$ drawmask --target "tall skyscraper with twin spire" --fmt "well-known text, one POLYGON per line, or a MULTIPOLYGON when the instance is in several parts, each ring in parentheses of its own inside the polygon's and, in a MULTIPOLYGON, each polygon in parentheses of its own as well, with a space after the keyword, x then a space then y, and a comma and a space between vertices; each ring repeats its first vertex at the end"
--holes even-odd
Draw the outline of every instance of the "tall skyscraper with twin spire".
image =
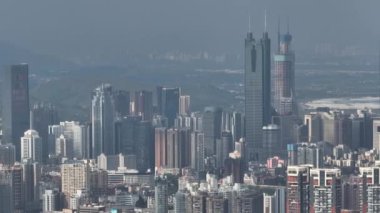
POLYGON ((270 41, 267 30, 264 31, 263 38, 257 41, 253 38, 252 32, 249 32, 245 41, 245 115, 246 123, 245 127, 246 145, 246 160, 250 160, 259 161, 263 160, 264 155, 263 154, 262 127, 271 123, 271 114, 272 110, 271 103, 271 80, 270 41))

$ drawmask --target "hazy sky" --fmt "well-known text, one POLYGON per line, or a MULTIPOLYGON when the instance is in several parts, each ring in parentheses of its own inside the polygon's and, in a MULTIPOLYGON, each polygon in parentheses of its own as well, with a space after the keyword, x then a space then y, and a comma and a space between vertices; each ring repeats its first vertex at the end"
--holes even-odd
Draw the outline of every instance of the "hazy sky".
POLYGON ((228 52, 237 53, 242 52, 243 44, 243 39, 248 29, 248 16, 252 16, 252 29, 257 36, 263 32, 264 10, 267 9, 269 30, 274 40, 278 17, 282 18, 283 28, 285 31, 287 16, 290 21, 290 29, 294 36, 294 42, 298 50, 313 50, 316 43, 336 43, 340 45, 356 45, 368 47, 368 51, 374 52, 380 41, 380 0, 374 0, 198 0, 68 0, 1 0, 0 7, 0 40, 24 47, 36 52, 51 54, 64 57, 83 56, 102 53, 111 55, 128 51, 132 53, 157 51, 161 52, 173 50, 186 51, 197 51, 202 50, 218 52, 228 52))

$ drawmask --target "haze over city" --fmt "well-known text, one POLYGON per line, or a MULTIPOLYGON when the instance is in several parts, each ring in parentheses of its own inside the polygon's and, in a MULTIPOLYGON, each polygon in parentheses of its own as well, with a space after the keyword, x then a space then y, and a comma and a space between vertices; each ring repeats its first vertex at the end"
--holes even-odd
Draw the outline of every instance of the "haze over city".
POLYGON ((380 212, 380 26, 380 0, 309 1, 301 0, 202 0, 186 1, 170 0, 150 1, 52 0, 11 1, 5 0, 0 3, 0 213, 75 213, 79 212, 156 213, 317 213, 321 212, 350 213, 380 212))

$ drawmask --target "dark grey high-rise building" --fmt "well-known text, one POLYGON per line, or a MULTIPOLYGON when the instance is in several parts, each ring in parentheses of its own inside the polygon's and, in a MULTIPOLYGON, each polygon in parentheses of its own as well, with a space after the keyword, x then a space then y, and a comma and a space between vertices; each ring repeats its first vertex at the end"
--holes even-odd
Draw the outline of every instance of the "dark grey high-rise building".
POLYGON ((7 67, 3 70, 2 81, 2 108, 3 130, 3 142, 8 143, 13 143, 16 147, 16 157, 19 161, 20 157, 20 139, 24 134, 25 131, 29 129, 30 122, 29 121, 30 108, 29 107, 29 94, 28 71, 28 64, 19 64, 17 65, 12 65, 7 67))
POLYGON ((103 84, 94 91, 92 102, 92 150, 93 157, 96 157, 102 153, 109 155, 115 154, 115 142, 114 138, 115 132, 115 123, 114 125, 115 118, 114 107, 113 94, 111 85, 107 84, 103 84))
POLYGON ((115 110, 116 116, 121 117, 121 118, 126 116, 129 115, 130 111, 130 94, 128 91, 120 90, 118 90, 113 93, 114 98, 115 110))
POLYGON ((157 86, 156 89, 156 98, 157 110, 156 110, 159 115, 162 115, 162 97, 163 87, 161 86, 157 86))
POLYGON ((262 160, 260 155, 262 147, 262 127, 271 123, 271 113, 272 109, 271 104, 271 89, 270 82, 271 84, 270 63, 270 40, 266 31, 263 36, 263 37, 260 41, 256 42, 251 31, 245 40, 245 114, 246 124, 245 128, 247 151, 246 156, 248 160, 262 160))
POLYGON ((204 135, 205 156, 211 156, 215 154, 216 144, 216 140, 221 138, 222 118, 222 109, 218 107, 206 107, 202 118, 202 123, 204 135))
POLYGON ((154 171, 155 156, 154 151, 155 148, 154 143, 154 131, 152 125, 150 121, 140 121, 137 127, 136 132, 135 146, 135 150, 137 165, 137 169, 138 171, 143 173, 147 171, 149 169, 152 171, 154 171))
POLYGON ((232 136, 231 132, 227 131, 223 131, 221 134, 221 139, 216 141, 216 161, 217 167, 223 167, 224 163, 225 160, 228 159, 229 155, 229 153, 233 151, 233 145, 232 136))
POLYGON ((168 124, 169 128, 174 126, 174 121, 177 116, 179 113, 179 102, 181 93, 181 89, 179 88, 163 88, 162 91, 162 98, 161 105, 162 113, 168 120, 168 124))
POLYGON ((153 99, 152 92, 142 90, 144 91, 140 91, 136 92, 135 93, 134 101, 135 107, 134 106, 135 115, 139 115, 142 116, 142 119, 147 121, 151 121, 153 117, 153 99))
POLYGON ((131 155, 135 154, 136 146, 137 130, 139 125, 141 121, 141 116, 127 116, 123 118, 116 122, 115 127, 116 133, 115 137, 117 150, 116 154, 121 153, 125 155, 131 155))
POLYGON ((37 131, 42 139, 42 161, 45 162, 48 158, 49 153, 48 146, 48 137, 49 133, 48 131, 49 125, 51 125, 58 124, 59 120, 58 117, 58 113, 55 107, 50 104, 39 103, 32 106, 31 112, 33 116, 32 125, 33 125, 33 129, 37 131))

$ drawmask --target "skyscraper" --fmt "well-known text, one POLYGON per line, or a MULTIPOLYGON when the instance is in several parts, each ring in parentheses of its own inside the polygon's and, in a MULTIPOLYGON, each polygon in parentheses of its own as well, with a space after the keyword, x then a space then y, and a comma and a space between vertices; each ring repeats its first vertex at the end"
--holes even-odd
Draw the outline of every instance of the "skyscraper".
POLYGON ((295 96, 295 57, 294 52, 291 48, 292 37, 288 32, 282 35, 278 31, 278 39, 279 37, 278 46, 278 50, 274 57, 274 63, 275 67, 274 72, 274 77, 273 81, 274 85, 274 107, 279 115, 289 115, 297 113, 297 106, 295 96))
POLYGON ((115 150, 114 133, 115 135, 114 126, 114 118, 115 120, 114 105, 113 94, 111 85, 107 84, 102 84, 100 87, 96 88, 93 94, 92 105, 92 145, 93 151, 92 153, 94 158, 102 153, 109 154, 115 154, 115 150))
POLYGON ((16 155, 15 157, 16 153, 15 146, 12 144, 1 144, 0 147, 0 164, 11 166, 15 163, 16 155))
POLYGON ((182 115, 190 115, 190 96, 186 95, 182 95, 181 94, 179 103, 180 105, 179 110, 179 114, 182 115))
POLYGON ((222 109, 218 107, 206 107, 202 118, 202 125, 204 134, 204 138, 205 156, 211 156, 215 154, 216 144, 216 140, 221 138, 222 120, 222 109))
POLYGON ((37 206, 39 207, 40 197, 39 190, 39 186, 41 178, 41 166, 37 163, 32 163, 32 161, 27 161, 22 163, 23 175, 23 190, 25 198, 25 209, 32 210, 32 212, 35 212, 36 205, 37 206))
POLYGON ((154 169, 155 160, 154 151, 155 147, 154 142, 154 131, 151 122, 147 121, 140 121, 138 124, 136 131, 135 146, 135 150, 137 165, 137 169, 138 171, 143 173, 147 171, 149 168, 152 172, 154 169))
POLYGON ((55 107, 50 104, 38 103, 40 104, 36 104, 31 107, 31 111, 33 120, 31 121, 34 129, 38 132, 42 140, 42 161, 45 162, 48 158, 49 151, 48 148, 48 129, 49 125, 53 125, 58 123, 59 122, 58 117, 58 113, 55 107))
POLYGON ((164 116, 168 118, 168 124, 169 128, 174 126, 174 121, 177 116, 179 113, 180 98, 181 94, 181 89, 179 88, 163 88, 162 93, 162 112, 164 116))
POLYGON ((155 213, 167 213, 168 211, 168 184, 166 180, 166 179, 159 177, 155 180, 155 213))
POLYGON ((249 32, 245 41, 245 100, 246 138, 247 152, 246 156, 247 160, 263 160, 260 155, 262 147, 262 127, 271 123, 271 94, 270 51, 270 40, 267 32, 265 32, 262 39, 257 43, 253 37, 253 33, 249 32))
POLYGON ((130 111, 130 93, 127 91, 122 90, 118 90, 114 92, 113 97, 114 95, 114 100, 115 110, 116 116, 121 118, 126 116, 129 115, 130 111))
POLYGON ((340 169, 310 169, 311 192, 312 190, 311 197, 311 212, 339 212, 342 208, 342 192, 341 173, 340 169))
POLYGON ((21 137, 21 160, 30 160, 33 162, 37 162, 41 163, 42 161, 42 141, 37 131, 31 129, 27 131, 26 131, 23 137, 21 137))
POLYGON ((21 155, 20 154, 20 145, 19 140, 23 135, 25 131, 29 129, 29 94, 28 71, 28 65, 26 64, 10 65, 4 69, 2 77, 2 108, 3 130, 3 138, 6 143, 13 143, 16 147, 16 157, 19 161, 21 155))
POLYGON ((9 212, 13 213, 14 211, 13 188, 12 190, 13 183, 12 185, 12 172, 9 170, 0 170, 0 212, 9 212))
POLYGON ((134 103, 134 109, 135 115, 139 115, 143 117, 141 118, 144 120, 151 121, 153 117, 153 99, 152 92, 142 90, 144 91, 141 91, 135 92, 134 103))
POLYGON ((191 155, 190 159, 191 167, 192 168, 199 172, 204 170, 205 149, 204 144, 204 134, 201 132, 196 131, 191 133, 191 155))
POLYGON ((309 212, 310 196, 311 195, 310 188, 310 168, 307 166, 288 166, 287 173, 287 195, 286 208, 287 208, 286 212, 293 213, 300 213, 309 212))
POLYGON ((44 194, 43 195, 43 209, 42 207, 43 212, 50 212, 57 211, 59 208, 59 194, 57 190, 45 190, 44 194))
POLYGON ((57 140, 63 135, 65 139, 70 141, 70 147, 69 147, 72 152, 72 157, 79 159, 84 158, 89 155, 90 140, 87 133, 89 127, 85 125, 81 125, 78 121, 65 121, 60 123, 57 125, 50 125, 48 128, 49 132, 48 141, 49 149, 49 153, 56 153, 57 149, 56 144, 57 140))
POLYGON ((71 197, 70 196, 76 194, 77 190, 86 189, 90 189, 89 184, 90 186, 89 179, 89 167, 86 163, 74 163, 62 164, 61 167, 62 187, 62 191, 67 199, 71 197))

